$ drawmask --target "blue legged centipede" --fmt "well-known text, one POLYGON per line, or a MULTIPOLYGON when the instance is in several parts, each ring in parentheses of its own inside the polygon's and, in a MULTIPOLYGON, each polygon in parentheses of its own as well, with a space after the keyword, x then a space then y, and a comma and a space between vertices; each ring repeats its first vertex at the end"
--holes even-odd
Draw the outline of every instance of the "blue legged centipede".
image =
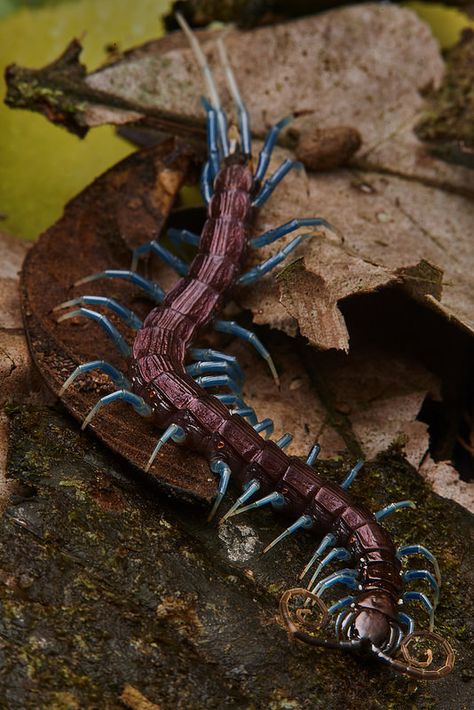
POLYGON ((410 500, 391 504, 376 513, 354 504, 347 490, 363 464, 357 463, 340 486, 322 478, 313 468, 320 446, 313 446, 305 462, 288 456, 283 450, 292 438, 287 434, 275 443, 267 438, 273 431, 272 419, 257 420, 255 412, 241 397, 242 372, 236 359, 213 349, 194 348, 192 344, 207 327, 245 339, 265 358, 276 381, 278 376, 270 354, 256 335, 234 322, 220 319, 218 315, 234 286, 251 284, 284 260, 309 234, 299 234, 275 255, 248 271, 243 270, 248 249, 256 250, 302 228, 320 226, 332 229, 322 217, 295 219, 252 239, 250 233, 255 213, 297 163, 287 158, 269 178, 265 177, 278 135, 292 118, 284 118, 270 129, 253 171, 250 120, 221 40, 217 45, 238 116, 239 139, 230 139, 226 119, 210 68, 197 41, 180 16, 179 21, 189 39, 208 86, 210 98, 202 100, 207 117, 208 157, 201 174, 201 191, 207 206, 207 218, 200 236, 184 230, 173 230, 172 239, 196 246, 197 254, 189 265, 155 240, 135 249, 130 271, 105 271, 80 279, 79 284, 102 278, 122 278, 132 281, 158 303, 142 323, 133 312, 106 297, 84 296, 62 304, 58 308, 79 306, 63 315, 60 320, 79 315, 96 320, 111 337, 123 356, 130 359, 128 377, 106 362, 96 360, 79 366, 64 383, 63 392, 82 373, 100 368, 119 389, 101 398, 84 419, 83 429, 103 406, 120 399, 131 404, 138 413, 149 418, 163 431, 149 457, 147 471, 168 440, 182 443, 206 457, 213 473, 219 478, 218 491, 209 519, 218 511, 231 478, 243 491, 220 521, 269 504, 294 521, 264 549, 266 553, 297 530, 309 529, 320 541, 301 576, 312 574, 307 588, 291 589, 284 594, 279 606, 292 636, 313 645, 357 651, 389 665, 395 670, 421 680, 444 677, 453 668, 454 654, 448 642, 433 632, 434 614, 439 595, 440 575, 437 559, 422 545, 406 545, 397 549, 380 521, 395 510, 415 506, 410 500), (154 252, 175 270, 181 278, 168 293, 135 272, 141 256, 154 252), (335 614, 335 640, 324 640, 305 629, 304 618, 309 609, 322 611, 324 623, 335 614), (433 670, 431 649, 424 661, 414 659, 408 646, 419 638, 439 644, 445 660, 433 670), (88 307, 104 305, 137 331, 132 349, 107 317, 88 307), (430 630, 414 632, 414 619, 403 609, 407 601, 419 601, 430 615, 430 630), (328 608, 321 599, 325 591, 338 584, 348 587, 352 592, 328 608), (423 557, 433 566, 433 572, 421 568, 402 572, 401 559, 415 554, 423 557), (403 591, 404 583, 418 578, 428 583, 433 591, 433 603, 422 591, 403 591), (347 563, 345 568, 319 580, 321 571, 335 559, 347 563), (293 616, 289 605, 301 597, 305 605, 293 616), (210 394, 212 388, 227 388, 228 393, 210 394), (400 650, 403 659, 394 658, 400 650))

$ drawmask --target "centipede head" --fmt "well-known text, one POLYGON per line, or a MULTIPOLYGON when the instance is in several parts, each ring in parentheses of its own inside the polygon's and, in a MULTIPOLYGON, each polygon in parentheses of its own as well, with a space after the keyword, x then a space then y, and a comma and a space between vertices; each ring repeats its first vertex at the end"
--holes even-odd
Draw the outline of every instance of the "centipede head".
POLYGON ((326 606, 318 596, 304 588, 295 588, 285 592, 280 601, 280 611, 291 637, 313 646, 355 652, 366 657, 371 657, 391 667, 394 671, 405 674, 415 679, 432 680, 444 677, 451 671, 454 665, 454 652, 447 640, 429 630, 411 633, 404 637, 402 629, 394 615, 393 602, 388 595, 381 591, 373 592, 358 599, 356 604, 349 609, 340 613, 336 621, 336 640, 327 640, 314 635, 328 626, 329 614, 326 606), (424 657, 420 659, 412 655, 409 649, 410 644, 424 645, 423 651, 417 650, 417 654, 423 653, 424 657), (314 611, 319 612, 320 618, 315 622, 314 611), (399 650, 402 658, 393 658, 399 650))

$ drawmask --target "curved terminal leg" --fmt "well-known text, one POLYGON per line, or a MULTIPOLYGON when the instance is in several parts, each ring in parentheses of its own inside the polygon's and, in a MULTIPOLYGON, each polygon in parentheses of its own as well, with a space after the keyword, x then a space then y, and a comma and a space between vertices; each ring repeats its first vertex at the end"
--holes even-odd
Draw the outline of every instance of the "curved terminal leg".
POLYGON ((82 278, 75 282, 74 286, 80 285, 104 278, 117 278, 126 280, 138 286, 154 300, 159 304, 163 301, 165 293, 159 285, 144 278, 135 272, 130 270, 105 270, 82 278))
POLYGON ((253 426, 254 430, 258 433, 266 431, 266 439, 273 432, 274 428, 273 420, 267 418, 259 422, 253 426))
POLYGON ((400 509, 408 508, 412 509, 416 509, 416 504, 412 501, 408 500, 404 500, 396 503, 393 503, 376 512, 374 515, 377 521, 381 520, 387 516, 400 509))
POLYGON ((255 208, 261 206, 270 196, 276 187, 291 169, 300 169, 304 166, 298 161, 286 159, 272 175, 265 182, 254 200, 252 204, 255 208))
POLYGON ((111 338, 122 355, 127 358, 131 355, 131 351, 130 347, 120 333, 108 319, 107 317, 102 314, 92 310, 84 308, 81 308, 67 313, 58 318, 58 323, 70 318, 78 316, 83 316, 96 321, 111 338))
POLYGON ((306 462, 307 465, 312 466, 316 460, 321 450, 321 447, 319 443, 315 443, 312 447, 308 455, 306 462))
MULTIPOLYGON (((227 513, 226 518, 241 514, 269 504, 277 508, 285 506, 286 500, 282 494, 275 491, 252 503, 244 507, 239 507, 244 501, 242 495, 235 503, 239 503, 238 510, 236 505, 227 513)), ((248 496, 244 498, 247 500, 248 496)))
POLYGON ((284 539, 300 529, 309 529, 313 526, 314 522, 312 516, 306 515, 302 515, 290 526, 285 530, 278 536, 268 545, 264 549, 262 554, 265 554, 284 539))
POLYGON ((238 384, 231 378, 227 375, 217 375, 215 376, 207 376, 199 377, 195 378, 195 382, 201 387, 205 389, 215 387, 228 387, 235 395, 240 395, 241 390, 238 384))
POLYGON ((235 514, 238 509, 253 495, 260 489, 260 482, 255 479, 251 479, 244 487, 244 491, 227 512, 221 519, 219 522, 220 524, 226 521, 230 517, 235 514))
POLYGON ((266 361, 277 385, 279 386, 279 378, 272 358, 270 354, 255 334, 249 330, 242 327, 233 321, 215 320, 214 323, 214 328, 219 332, 227 333, 242 338, 253 345, 257 351, 266 361))
POLYGON ((142 321, 138 318, 134 312, 118 303, 114 299, 102 296, 89 295, 85 295, 59 304, 53 308, 53 312, 77 305, 98 305, 108 308, 122 319, 126 325, 135 330, 141 329, 142 321))
POLYGON ((152 411, 148 404, 140 397, 134 393, 124 389, 122 389, 104 396, 100 399, 89 412, 82 424, 81 429, 84 430, 93 418, 102 407, 117 401, 122 400, 132 405, 136 412, 142 416, 151 416, 152 411))
POLYGON ((219 475, 220 479, 217 494, 212 508, 208 517, 208 523, 212 520, 225 495, 231 475, 231 470, 228 464, 224 461, 220 459, 218 459, 211 461, 210 468, 212 472, 219 475))
POLYGON ((408 582, 412 580, 416 580, 421 579, 426 580, 430 585, 434 593, 434 607, 436 608, 439 602, 439 598, 440 588, 437 581, 433 575, 427 570, 423 570, 419 569, 417 570, 409 570, 404 572, 402 577, 404 582, 408 582))
POLYGON ((258 158, 257 167, 255 173, 255 178, 256 182, 262 182, 268 167, 273 149, 277 141, 280 131, 294 119, 294 115, 290 114, 282 119, 280 121, 270 128, 265 139, 264 144, 258 158))
POLYGON ((156 255, 177 272, 181 276, 186 276, 188 272, 188 265, 181 259, 177 256, 173 254, 165 247, 157 241, 154 240, 149 242, 145 243, 134 249, 132 258, 131 269, 132 271, 136 271, 140 258, 147 254, 152 253, 156 255))
POLYGON ((317 578, 324 567, 329 564, 334 560, 340 560, 347 561, 351 559, 350 553, 344 548, 340 547, 341 548, 333 548, 320 563, 317 568, 310 580, 310 581, 307 587, 310 590, 315 583, 317 578))
POLYGON ((194 233, 190 231, 185 229, 181 229, 169 228, 167 232, 168 237, 173 243, 178 244, 188 244, 192 246, 198 247, 200 240, 200 235, 194 233))
POLYGON ((161 448, 171 438, 175 443, 180 443, 184 441, 186 437, 186 431, 177 424, 171 423, 159 439, 151 455, 145 468, 145 471, 148 472, 161 448))
MULTIPOLYGON (((252 248, 259 248, 270 244, 284 236, 302 227, 318 226, 322 226, 332 231, 336 231, 334 227, 328 222, 321 218, 296 218, 276 228, 268 231, 249 241, 249 246, 252 248)), ((308 234, 307 237, 318 236, 314 234, 308 234)))
POLYGON ((275 442, 276 444, 280 449, 284 449, 292 442, 293 438, 292 434, 288 433, 285 433, 282 437, 275 442))
POLYGON ((435 556, 424 546, 416 544, 400 546, 397 551, 397 555, 398 559, 413 555, 420 555, 433 564, 436 579, 439 585, 441 585, 441 574, 438 562, 435 556))
POLYGON ((353 482, 364 464, 363 460, 357 462, 340 485, 341 489, 347 490, 353 482))
POLYGON ((328 532, 322 539, 319 545, 315 551, 313 555, 304 569, 300 575, 300 579, 303 579, 309 570, 320 556, 324 553, 326 549, 334 544, 336 540, 334 534, 328 532))
POLYGON ((236 283, 239 285, 247 285, 257 280, 264 275, 269 272, 279 264, 286 259, 287 256, 299 246, 304 239, 311 235, 299 235, 290 242, 278 252, 269 258, 243 274, 237 279, 236 283))
POLYGON ((350 569, 344 569, 334 573, 318 583, 314 588, 312 592, 318 596, 322 596, 325 591, 336 584, 342 584, 356 590, 358 586, 357 578, 358 570, 350 569))
POLYGON ((130 384, 127 378, 117 369, 105 361, 101 360, 96 360, 79 365, 66 380, 59 391, 60 398, 66 390, 67 390, 77 377, 88 371, 96 369, 100 370, 106 374, 114 383, 118 388, 130 390, 130 384))
POLYGON ((402 599, 402 603, 404 604, 408 601, 420 601, 428 612, 430 619, 430 631, 433 631, 434 625, 434 611, 435 611, 433 606, 425 594, 420 592, 414 591, 408 591, 403 594, 402 599))

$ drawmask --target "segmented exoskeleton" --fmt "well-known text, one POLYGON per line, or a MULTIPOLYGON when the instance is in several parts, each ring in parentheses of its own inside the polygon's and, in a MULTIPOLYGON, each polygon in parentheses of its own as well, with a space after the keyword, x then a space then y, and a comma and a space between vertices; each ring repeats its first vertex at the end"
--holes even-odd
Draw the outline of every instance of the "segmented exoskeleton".
POLYGON ((397 550, 380 520, 397 509, 415 506, 410 500, 392 504, 374 514, 353 503, 347 490, 363 464, 357 463, 340 486, 324 479, 312 468, 320 448, 314 445, 305 463, 283 452, 293 437, 287 433, 275 443, 267 438, 274 429, 270 418, 259 422, 253 409, 241 399, 242 372, 235 358, 211 349, 193 348, 192 344, 210 324, 218 331, 233 334, 249 341, 266 360, 276 380, 278 376, 268 351, 254 334, 231 321, 219 320, 218 315, 234 286, 252 283, 288 256, 309 234, 298 235, 277 254, 248 271, 243 271, 247 251, 269 244, 302 227, 332 227, 322 218, 296 219, 255 238, 249 236, 255 209, 264 203, 281 180, 297 163, 288 159, 265 181, 265 176, 277 137, 291 117, 284 118, 269 131, 253 172, 249 118, 221 41, 218 47, 239 118, 240 140, 229 140, 226 118, 208 64, 194 36, 180 18, 209 86, 210 100, 203 100, 207 118, 209 156, 202 172, 201 190, 209 211, 201 236, 182 230, 170 230, 170 238, 198 247, 190 266, 154 240, 134 250, 131 271, 106 271, 83 278, 78 284, 101 278, 125 278, 136 284, 158 303, 143 321, 112 299, 86 295, 57 307, 81 306, 61 316, 60 321, 79 314, 99 321, 125 356, 130 358, 128 378, 103 360, 80 365, 65 382, 63 391, 81 374, 97 368, 105 372, 120 389, 101 398, 83 421, 83 429, 104 405, 123 399, 164 430, 149 458, 148 469, 167 440, 183 443, 209 459, 211 471, 219 477, 218 493, 209 517, 213 517, 221 503, 231 477, 243 492, 220 521, 269 504, 295 521, 265 548, 265 552, 299 529, 311 530, 321 540, 301 576, 312 573, 307 589, 288 590, 281 600, 282 613, 293 636, 314 645, 365 652, 415 678, 432 679, 441 677, 450 671, 455 657, 448 643, 432 632, 434 612, 439 595, 440 573, 435 557, 422 545, 407 545, 397 550), (152 251, 175 269, 181 278, 168 293, 136 272, 140 257, 152 251), (317 608, 324 612, 324 620, 337 612, 334 641, 323 640, 305 630, 305 616, 317 608), (434 670, 430 650, 425 661, 417 661, 409 655, 408 645, 421 636, 439 643, 446 659, 434 670), (102 314, 88 308, 91 304, 106 306, 137 331, 132 350, 114 325, 102 314), (430 614, 430 631, 414 633, 414 621, 402 608, 410 600, 420 601, 430 614), (424 569, 402 571, 400 559, 410 555, 421 555, 433 565, 434 573, 424 569), (353 592, 326 609, 321 596, 335 584, 343 584, 353 592), (405 581, 424 579, 434 591, 434 604, 420 591, 402 591, 405 581), (346 561, 347 567, 319 581, 320 572, 333 560, 346 561), (304 602, 293 618, 289 602, 300 596, 304 602), (209 394, 211 388, 226 388, 230 393, 209 394), (393 658, 400 649, 404 660, 393 658))

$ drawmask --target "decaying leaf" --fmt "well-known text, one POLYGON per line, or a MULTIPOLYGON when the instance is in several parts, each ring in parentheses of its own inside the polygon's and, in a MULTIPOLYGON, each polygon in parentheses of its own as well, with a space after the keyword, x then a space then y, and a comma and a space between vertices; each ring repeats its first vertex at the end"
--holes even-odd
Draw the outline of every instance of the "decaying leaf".
POLYGON ((458 44, 448 52, 446 72, 442 84, 429 98, 429 106, 426 114, 416 128, 418 136, 432 145, 435 154, 462 165, 474 168, 474 30, 465 29, 458 44))

